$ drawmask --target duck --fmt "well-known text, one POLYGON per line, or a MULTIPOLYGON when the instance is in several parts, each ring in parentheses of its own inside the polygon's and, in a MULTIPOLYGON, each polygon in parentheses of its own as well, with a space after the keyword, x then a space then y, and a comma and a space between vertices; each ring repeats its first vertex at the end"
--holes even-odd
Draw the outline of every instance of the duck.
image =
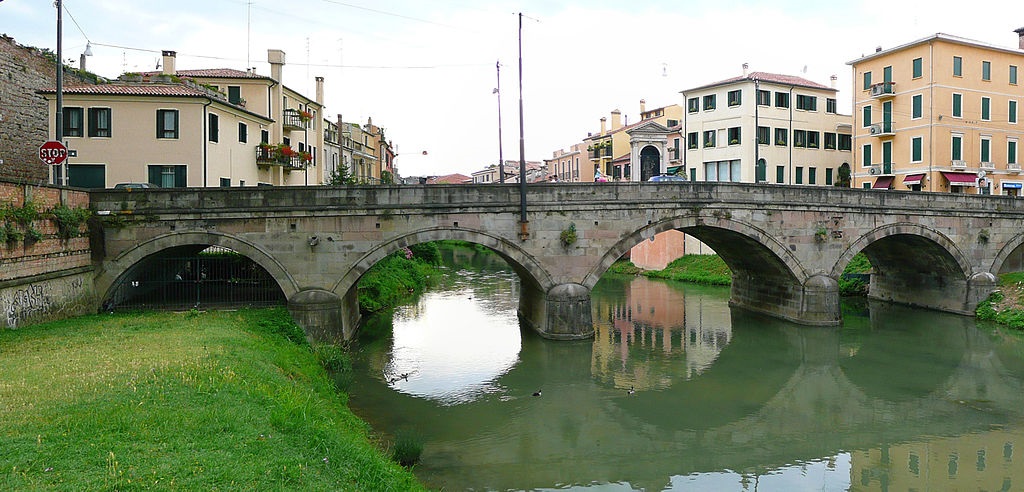
POLYGON ((531 396, 538 397, 542 396, 542 392, 543 391, 539 390, 531 394, 533 395, 531 396))
POLYGON ((634 387, 632 386, 631 386, 627 393, 629 395, 634 395, 635 393, 634 387))

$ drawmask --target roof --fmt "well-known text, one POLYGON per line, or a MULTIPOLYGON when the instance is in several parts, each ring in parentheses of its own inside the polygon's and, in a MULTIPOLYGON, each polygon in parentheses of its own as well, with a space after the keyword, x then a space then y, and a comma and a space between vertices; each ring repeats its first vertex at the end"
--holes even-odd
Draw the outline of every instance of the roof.
POLYGON ((838 92, 837 89, 800 77, 796 76, 763 72, 752 72, 748 74, 735 77, 681 91, 681 93, 685 93, 704 89, 750 81, 760 81, 774 83, 782 85, 810 88, 838 92))
POLYGON ((468 176, 458 173, 443 176, 431 177, 426 180, 426 184, 462 184, 472 180, 472 178, 468 176))
MULTIPOLYGON (((267 117, 230 103, 226 100, 216 97, 205 91, 185 84, 131 83, 110 83, 108 84, 86 85, 77 85, 62 88, 62 94, 85 95, 106 95, 129 96, 158 97, 192 97, 203 98, 218 102, 253 116, 255 116, 267 121, 274 121, 267 117)), ((44 94, 56 94, 56 88, 47 88, 37 92, 44 94)))
MULTIPOLYGON (((176 70, 175 75, 179 77, 206 78, 236 78, 259 79, 270 79, 270 77, 250 72, 227 68, 216 68, 213 69, 176 70)), ((146 76, 152 76, 163 75, 162 71, 151 71, 149 72, 142 72, 141 75, 146 76)))
POLYGON ((937 32, 936 34, 932 35, 884 50, 880 50, 866 56, 847 62, 847 65, 851 65, 902 50, 915 46, 932 42, 936 40, 988 49, 1024 56, 1024 51, 1017 49, 993 45, 988 43, 983 42, 937 32))

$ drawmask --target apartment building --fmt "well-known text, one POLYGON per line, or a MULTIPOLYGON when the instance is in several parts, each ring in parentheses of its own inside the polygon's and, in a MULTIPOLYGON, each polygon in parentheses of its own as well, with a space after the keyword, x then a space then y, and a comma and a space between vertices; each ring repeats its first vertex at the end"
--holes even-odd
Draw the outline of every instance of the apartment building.
POLYGON ((544 160, 549 180, 561 182, 595 182, 595 168, 583 143, 577 143, 566 149, 554 150, 552 159, 544 160))
POLYGON ((830 87, 796 76, 750 71, 744 63, 743 75, 680 92, 687 106, 682 125, 686 146, 682 164, 693 181, 717 181, 750 182, 807 185, 835 185, 841 173, 847 175, 851 159, 852 139, 851 116, 838 114, 834 76, 830 87))
MULTIPOLYGON (((163 51, 162 71, 125 75, 113 83, 63 88, 63 133, 66 144, 77 153, 62 166, 54 166, 50 173, 52 182, 84 187, 109 187, 122 182, 146 182, 163 187, 251 186, 262 185, 310 185, 324 182, 320 153, 324 137, 322 123, 323 77, 316 77, 317 100, 310 99, 280 83, 286 58, 281 50, 268 50, 271 76, 230 69, 177 70, 175 51, 163 51)), ((52 122, 56 111, 56 90, 44 90, 52 122)), ((56 128, 50 128, 50 138, 54 137, 56 128)))
POLYGON ((849 62, 854 74, 854 186, 868 188, 1020 196, 1024 178, 1021 174, 1019 147, 1024 133, 1017 114, 1024 94, 1018 79, 1019 67, 1024 66, 1024 27, 1015 31, 1018 36, 1018 48, 1002 47, 940 33, 889 49, 878 48, 874 53, 849 62))

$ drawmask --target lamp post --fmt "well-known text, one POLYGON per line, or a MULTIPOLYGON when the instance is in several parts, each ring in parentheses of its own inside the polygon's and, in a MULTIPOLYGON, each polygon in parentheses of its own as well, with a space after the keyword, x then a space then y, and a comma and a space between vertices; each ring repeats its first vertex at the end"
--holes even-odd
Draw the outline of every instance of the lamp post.
POLYGON ((526 181, 527 179, 526 172, 524 134, 524 124, 523 107, 522 84, 522 21, 523 15, 520 11, 518 15, 519 19, 519 28, 518 32, 519 50, 518 62, 519 70, 518 78, 519 86, 519 125, 520 137, 519 142, 520 174, 519 178, 520 184, 520 231, 519 235, 521 240, 525 240, 529 237, 529 233, 527 217, 526 196, 526 181))
MULTIPOLYGON (((57 18, 56 68, 56 111, 55 140, 59 142, 63 143, 63 114, 62 110, 63 102, 63 96, 62 91, 63 87, 62 46, 62 0, 56 0, 57 18)), ((54 184, 61 185, 67 185, 67 171, 68 167, 66 159, 62 165, 63 171, 60 177, 60 182, 56 182, 56 178, 54 184)))
POLYGON ((496 62, 497 82, 497 86, 494 90, 494 93, 497 94, 498 111, 498 127, 499 149, 499 182, 503 184, 505 180, 502 138, 502 128, 500 88, 500 60, 496 62))

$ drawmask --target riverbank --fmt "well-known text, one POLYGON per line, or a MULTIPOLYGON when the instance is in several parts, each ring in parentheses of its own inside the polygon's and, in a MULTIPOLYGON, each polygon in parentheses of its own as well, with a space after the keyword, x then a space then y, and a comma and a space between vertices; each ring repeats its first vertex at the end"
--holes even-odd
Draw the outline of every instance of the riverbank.
MULTIPOLYGON (((229 312, 149 313, 93 315, 0 332, 0 490, 66 489, 73 490, 164 488, 194 490, 236 489, 253 490, 423 490, 412 473, 389 460, 367 425, 349 411, 346 400, 283 308, 229 312)), ((345 364, 337 353, 327 351, 333 364, 345 364)))
POLYGON ((1024 271, 999 275, 999 288, 977 307, 976 314, 978 319, 994 321, 1014 329, 1024 331, 1024 271))

